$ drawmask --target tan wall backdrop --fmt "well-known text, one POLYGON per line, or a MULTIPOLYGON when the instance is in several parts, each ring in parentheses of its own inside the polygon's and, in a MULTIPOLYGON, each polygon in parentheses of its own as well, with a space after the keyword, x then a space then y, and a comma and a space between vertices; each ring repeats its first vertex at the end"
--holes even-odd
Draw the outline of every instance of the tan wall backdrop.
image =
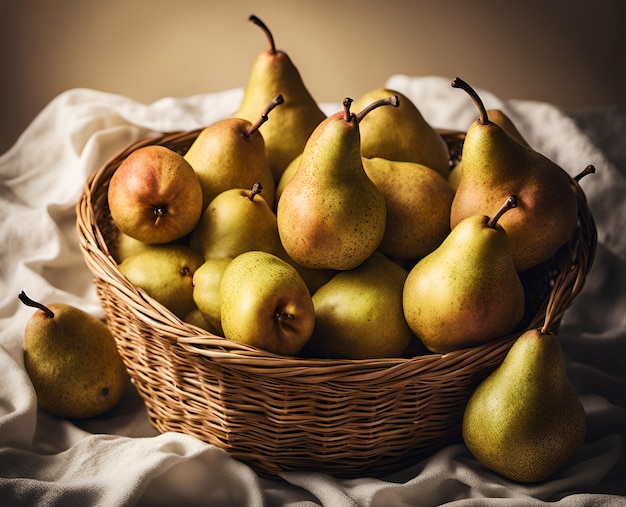
POLYGON ((56 94, 74 87, 86 87, 122 94, 146 103, 167 96, 181 96, 222 90, 245 85, 252 60, 267 44, 261 31, 246 20, 251 13, 259 16, 272 28, 278 46, 288 52, 299 68, 313 95, 321 102, 341 100, 345 96, 357 96, 371 88, 382 85, 391 74, 459 76, 506 99, 515 98, 548 101, 569 110, 625 103, 626 2, 619 0, 579 1, 559 0, 528 0, 523 2, 447 0, 425 1, 394 0, 374 1, 338 0, 295 1, 131 0, 0 0, 1 73, 0 90, 0 151, 5 151, 32 119, 56 94))

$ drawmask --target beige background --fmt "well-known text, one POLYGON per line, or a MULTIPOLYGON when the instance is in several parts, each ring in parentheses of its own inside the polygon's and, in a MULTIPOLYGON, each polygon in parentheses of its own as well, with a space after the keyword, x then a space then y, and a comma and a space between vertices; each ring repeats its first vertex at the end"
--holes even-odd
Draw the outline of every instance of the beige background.
POLYGON ((212 92, 245 85, 253 58, 267 45, 261 30, 246 20, 250 14, 257 14, 272 28, 278 46, 290 54, 318 102, 339 101, 345 96, 355 96, 384 83, 391 74, 460 76, 476 86, 486 88, 503 97, 548 101, 569 110, 625 103, 626 3, 622 0, 577 1, 565 0, 536 0, 513 2, 487 0, 385 1, 329 0, 304 1, 120 0, 0 0, 1 73, 0 92, 0 153, 6 150, 32 119, 56 94, 73 87, 87 87, 121 94, 148 103, 162 97, 212 92))

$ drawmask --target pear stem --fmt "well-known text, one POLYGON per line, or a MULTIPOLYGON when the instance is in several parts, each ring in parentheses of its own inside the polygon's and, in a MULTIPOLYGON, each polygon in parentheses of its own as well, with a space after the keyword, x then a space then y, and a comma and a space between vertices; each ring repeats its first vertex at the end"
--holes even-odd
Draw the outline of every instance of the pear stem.
POLYGON ((37 308, 41 310, 45 313, 48 318, 52 318, 56 315, 50 309, 42 304, 31 299, 26 295, 24 291, 21 291, 18 297, 22 303, 27 306, 37 308))
POLYGON ((284 97, 280 94, 272 99, 265 109, 261 114, 258 120, 248 128, 244 135, 245 138, 249 138, 253 134, 259 129, 261 125, 267 121, 269 113, 276 107, 284 102, 284 97))
POLYGON ((488 222, 487 227, 494 228, 502 215, 507 211, 513 208, 517 207, 517 197, 514 195, 512 195, 507 198, 505 202, 497 211, 488 222))
POLYGON ((356 115, 357 119, 357 122, 359 122, 371 111, 381 106, 392 106, 397 108, 400 104, 399 97, 396 95, 381 99, 380 99, 371 103, 356 115))
POLYGON ((344 112, 344 116, 343 120, 347 122, 351 120, 352 116, 350 109, 353 99, 349 97, 346 97, 343 101, 344 112))
POLYGON ((257 182, 255 183, 254 183, 248 196, 248 198, 252 201, 254 201, 255 196, 261 193, 263 189, 262 184, 258 182, 257 182))
POLYGON ((587 165, 584 170, 580 172, 577 176, 574 177, 574 180, 578 182, 584 177, 589 174, 592 174, 596 172, 595 166, 591 165, 587 165))
POLYGON ((275 43, 273 36, 271 32, 267 26, 261 19, 254 15, 249 16, 249 20, 261 28, 265 33, 267 37, 269 43, 270 49, 270 53, 274 55, 277 53, 275 43))
POLYGON ((451 85, 454 88, 458 88, 462 89, 468 93, 476 105, 480 113, 479 123, 483 124, 487 124, 489 120, 486 108, 485 108, 484 104, 476 91, 466 82, 457 76, 452 82, 451 85))
POLYGON ((293 314, 287 313, 281 310, 277 310, 274 315, 275 317, 278 321, 282 321, 290 319, 294 319, 295 317, 293 314))

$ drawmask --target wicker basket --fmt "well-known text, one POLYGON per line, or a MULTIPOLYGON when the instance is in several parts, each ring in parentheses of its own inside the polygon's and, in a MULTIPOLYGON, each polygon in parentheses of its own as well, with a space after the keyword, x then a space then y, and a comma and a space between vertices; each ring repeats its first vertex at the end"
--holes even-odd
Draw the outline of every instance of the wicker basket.
MULTIPOLYGON (((282 357, 224 339, 181 321, 165 308, 129 283, 120 273, 109 249, 116 241, 116 227, 112 224, 107 202, 108 181, 120 163, 133 149, 150 144, 161 144, 183 153, 200 131, 164 134, 134 144, 112 158, 88 180, 77 208, 77 227, 86 264, 94 275, 96 288, 121 354, 132 379, 146 405, 151 423, 161 432, 172 431, 186 433, 221 448, 266 476, 284 471, 308 469, 329 473, 340 477, 377 476, 402 468, 460 438, 460 425, 465 404, 477 384, 501 362, 519 332, 486 345, 445 354, 422 354, 411 357, 371 360, 343 360, 282 357)), ((581 289, 593 261, 596 242, 596 227, 577 181, 570 182, 579 202, 579 224, 572 239, 551 261, 524 274, 529 310, 521 330, 542 325, 556 332, 562 316, 581 289)), ((463 133, 440 131, 457 157, 463 141, 463 133)))

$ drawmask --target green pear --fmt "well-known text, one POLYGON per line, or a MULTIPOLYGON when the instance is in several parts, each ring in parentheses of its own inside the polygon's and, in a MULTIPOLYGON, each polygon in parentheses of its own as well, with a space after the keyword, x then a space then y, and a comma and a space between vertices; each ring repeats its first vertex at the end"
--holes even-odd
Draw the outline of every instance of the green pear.
POLYGON ((363 164, 367 175, 379 189, 385 198, 387 211, 386 228, 379 249, 390 256, 401 259, 420 259, 438 247, 450 232, 450 212, 454 191, 444 177, 439 173, 424 165, 412 162, 391 161, 383 158, 363 158, 363 164))
POLYGON ((298 70, 286 53, 276 48, 272 34, 266 25, 257 17, 253 15, 249 19, 263 30, 269 42, 269 47, 258 55, 253 64, 248 82, 241 102, 233 117, 252 120, 271 98, 281 93, 284 98, 284 104, 275 112, 273 120, 264 125, 260 129, 265 141, 265 147, 270 169, 277 183, 284 169, 303 149, 308 138, 318 124, 326 117, 307 89, 298 70))
POLYGON ((366 115, 384 105, 398 106, 397 97, 388 97, 370 105, 357 114, 350 112, 351 98, 344 99, 344 110, 329 117, 320 124, 311 135, 305 147, 297 170, 284 189, 279 200, 276 213, 280 238, 288 255, 298 263, 311 268, 344 270, 356 267, 377 249, 384 235, 386 219, 386 203, 381 192, 365 173, 360 148, 359 124, 366 115))
POLYGON ((233 258, 208 258, 195 272, 193 278, 193 298, 199 311, 211 327, 218 334, 222 335, 220 300, 220 289, 223 272, 233 258))
POLYGON ((202 192, 199 181, 190 164, 178 153, 164 146, 150 145, 139 148, 128 155, 120 164, 110 179, 107 197, 112 220, 122 232, 145 243, 167 243, 185 237, 196 225, 202 212, 202 192))
POLYGON ((315 315, 311 295, 304 281, 293 266, 272 254, 259 251, 250 251, 237 256, 228 264, 222 276, 220 298, 222 328, 226 339, 247 344, 278 355, 292 356, 297 355, 311 337, 315 323, 315 315))
POLYGON ((119 271, 136 287, 141 289, 158 302, 182 320, 194 307, 192 278, 195 271, 204 261, 201 254, 185 245, 154 245, 152 248, 128 257, 121 262, 118 266, 119 271))
POLYGON ((128 384, 129 378, 110 330, 101 320, 71 305, 56 303, 45 306, 28 298, 22 291, 18 297, 25 305, 38 308, 27 323, 24 333, 24 365, 34 387, 40 407, 54 416, 66 418, 87 418, 103 414, 118 404, 128 384))
POLYGON ((390 160, 415 162, 425 165, 440 173, 446 179, 450 172, 450 164, 448 148, 443 138, 423 117, 421 113, 415 105, 409 98, 397 91, 385 88, 377 88, 366 93, 354 101, 353 108, 358 110, 377 100, 392 95, 398 96, 401 106, 396 110, 386 109, 375 115, 368 116, 360 123, 362 155, 367 158, 373 158, 378 157, 390 160))
POLYGON ((505 215, 500 223, 506 231, 510 241, 516 269, 523 272, 553 257, 557 250, 571 238, 577 223, 578 214, 577 201, 568 176, 562 168, 538 152, 522 144, 506 133, 504 129, 490 121, 480 98, 468 84, 458 78, 453 81, 453 86, 461 88, 468 92, 480 110, 480 116, 468 129, 462 150, 463 172, 451 209, 451 228, 455 227, 460 221, 469 216, 486 213, 489 209, 493 209, 509 195, 516 195, 521 203, 518 212, 505 215))
POLYGON ((281 95, 277 95, 267 104, 259 108, 255 113, 256 123, 240 118, 227 118, 216 122, 204 128, 197 137, 184 155, 185 160, 192 166, 198 177, 202 190, 204 210, 215 197, 224 191, 234 188, 250 188, 256 181, 263 185, 265 198, 272 208, 274 204, 275 183, 267 158, 264 139, 259 129, 268 119, 269 112, 284 102, 281 95))
MULTIPOLYGON (((529 147, 531 147, 519 131, 511 119, 501 109, 488 109, 487 114, 490 121, 498 125, 509 135, 520 143, 529 147)), ((460 160, 449 173, 448 181, 455 191, 457 190, 462 173, 462 160, 460 160)))
POLYGON ((482 465, 509 479, 521 482, 533 482, 549 479, 557 470, 570 461, 584 441, 586 433, 586 413, 568 378, 562 348, 557 336, 537 329, 529 329, 517 338, 501 364, 474 391, 465 409, 462 428, 464 441, 472 453, 482 465))
POLYGON ((283 191, 287 184, 293 176, 297 170, 301 160, 303 154, 300 154, 292 160, 286 167, 283 172, 276 186, 276 202, 278 202, 283 191))
POLYGON ((329 358, 366 359, 388 357, 398 357, 406 350, 413 335, 404 318, 402 303, 403 286, 408 273, 405 269, 389 259, 380 252, 375 252, 372 256, 354 269, 340 272, 317 290, 312 297, 316 318, 315 328, 308 347, 314 356, 329 358))
POLYGON ((410 271, 404 286, 403 305, 406 321, 417 336, 431 352, 444 353, 485 343, 494 339, 503 337, 514 330, 523 317, 525 300, 523 285, 515 268, 511 249, 507 234, 498 222, 510 208, 517 206, 515 198, 511 195, 491 218, 480 214, 468 217, 456 226, 438 248, 417 262, 410 271))
POLYGON ((281 250, 280 239, 278 233, 276 215, 263 196, 264 187, 256 182, 251 189, 231 189, 223 192, 213 199, 203 214, 197 226, 191 234, 189 243, 191 247, 202 253, 205 260, 216 258, 233 258, 246 251, 253 250, 261 250, 276 254, 281 250))
MULTIPOLYGON (((115 239, 110 246, 110 251, 115 261, 119 264, 126 258, 146 250, 150 250, 153 246, 153 244, 146 243, 127 235, 120 231, 118 231, 115 239)), ((187 236, 170 242, 162 244, 185 244, 187 240, 187 236)))

